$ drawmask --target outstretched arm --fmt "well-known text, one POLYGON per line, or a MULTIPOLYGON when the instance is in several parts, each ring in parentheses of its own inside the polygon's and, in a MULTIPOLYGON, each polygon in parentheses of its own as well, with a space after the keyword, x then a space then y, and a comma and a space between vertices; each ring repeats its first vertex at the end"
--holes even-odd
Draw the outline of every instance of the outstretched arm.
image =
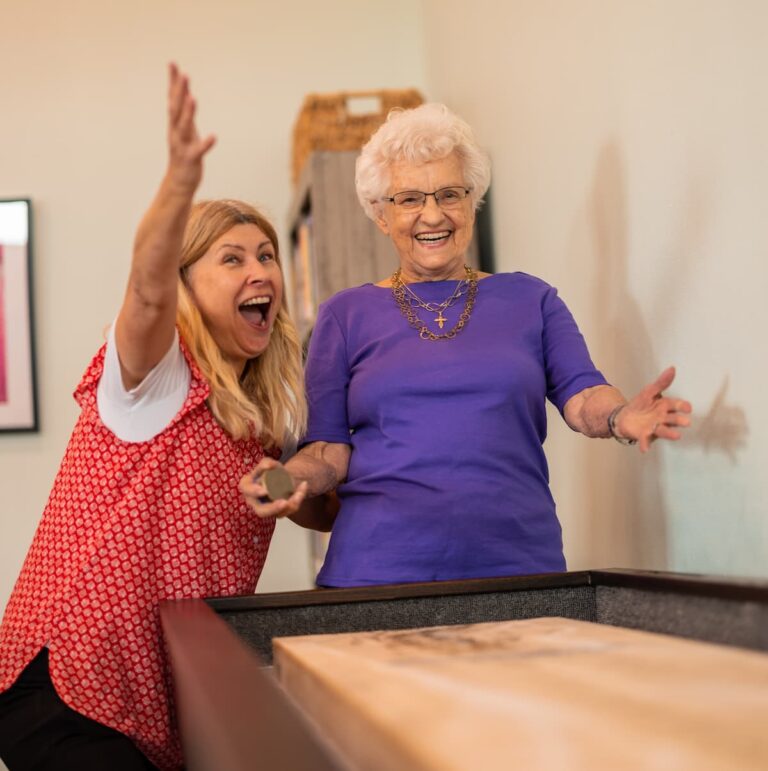
POLYGON ((168 167, 155 197, 137 229, 130 272, 124 300, 116 322, 115 335, 124 386, 128 389, 137 386, 167 352, 173 340, 176 314, 178 269, 183 235, 193 198, 202 177, 202 159, 215 142, 214 136, 200 139, 195 123, 196 104, 190 92, 188 78, 172 63, 169 68, 168 119, 168 167))
POLYGON ((675 367, 669 367, 661 373, 657 379, 643 388, 633 399, 627 401, 618 389, 608 386, 598 386, 586 389, 572 397, 565 405, 564 414, 566 421, 571 428, 591 437, 609 437, 614 435, 637 443, 641 452, 646 452, 656 438, 674 440, 681 438, 680 429, 689 425, 692 408, 688 401, 663 396, 663 392, 672 384, 675 376, 675 367), (609 418, 614 428, 609 425, 609 418))

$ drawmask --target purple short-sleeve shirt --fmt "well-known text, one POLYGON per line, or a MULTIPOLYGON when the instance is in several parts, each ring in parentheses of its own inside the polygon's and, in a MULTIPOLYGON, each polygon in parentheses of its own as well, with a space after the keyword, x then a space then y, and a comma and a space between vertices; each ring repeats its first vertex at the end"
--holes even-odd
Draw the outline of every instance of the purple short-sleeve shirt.
MULTIPOLYGON (((318 585, 349 586, 526 574, 565 570, 561 533, 548 483, 548 468, 542 445, 546 436, 546 398, 561 411, 569 398, 586 388, 607 383, 593 364, 573 317, 552 286, 525 273, 497 274, 480 280, 476 302, 467 326, 451 341, 424 341, 407 323, 388 289, 369 284, 340 292, 321 306, 310 347, 306 373, 310 412, 309 428, 303 443, 322 441, 352 445, 348 479, 338 490, 341 506, 318 585)), ((452 294, 455 280, 410 285, 423 301, 439 303, 452 294)), ((443 313, 448 320, 443 332, 454 325, 464 305, 464 296, 443 313)), ((417 308, 419 317, 438 333, 433 313, 417 308)))

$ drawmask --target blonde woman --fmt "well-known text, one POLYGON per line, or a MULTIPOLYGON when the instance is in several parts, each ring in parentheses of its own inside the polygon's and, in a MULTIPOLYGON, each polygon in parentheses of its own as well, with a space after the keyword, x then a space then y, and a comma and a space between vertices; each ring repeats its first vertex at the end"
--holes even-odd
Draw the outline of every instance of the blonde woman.
POLYGON ((125 299, 105 344, 88 368, 75 394, 82 409, 39 527, 0 627, 0 756, 11 769, 175 769, 183 764, 173 719, 172 696, 157 613, 158 601, 173 598, 244 594, 254 591, 274 528, 274 520, 255 518, 237 488, 238 479, 267 455, 277 457, 285 435, 302 431, 306 417, 298 340, 283 303, 283 282, 275 230, 254 208, 237 201, 192 202, 213 137, 200 138, 195 127, 195 106, 186 77, 171 65, 169 99, 169 163, 158 193, 138 228, 125 299))

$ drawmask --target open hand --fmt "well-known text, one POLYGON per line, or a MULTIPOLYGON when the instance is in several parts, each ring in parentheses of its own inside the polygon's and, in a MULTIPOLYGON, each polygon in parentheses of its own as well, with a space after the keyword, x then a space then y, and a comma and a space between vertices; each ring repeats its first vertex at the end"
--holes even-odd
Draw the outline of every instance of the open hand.
POLYGON ((203 139, 199 137, 195 121, 196 103, 190 92, 188 76, 180 72, 176 64, 170 63, 169 68, 168 123, 169 165, 168 174, 169 180, 183 192, 194 192, 202 179, 202 159, 215 143, 215 137, 210 135, 203 139))
POLYGON ((646 386, 618 412, 615 421, 617 432, 625 438, 637 440, 640 452, 646 453, 655 439, 678 440, 681 436, 679 429, 690 425, 691 404, 687 401, 663 396, 663 392, 670 386, 675 377, 675 367, 669 367, 663 371, 655 381, 646 386))

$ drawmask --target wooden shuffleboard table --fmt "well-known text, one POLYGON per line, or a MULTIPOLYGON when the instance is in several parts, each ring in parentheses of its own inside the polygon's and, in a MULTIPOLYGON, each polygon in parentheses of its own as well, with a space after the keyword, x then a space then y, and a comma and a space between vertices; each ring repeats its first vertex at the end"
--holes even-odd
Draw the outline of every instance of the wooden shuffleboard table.
POLYGON ((768 582, 631 571, 584 571, 549 575, 297 592, 163 603, 160 612, 172 667, 187 768, 191 771, 370 769, 406 771, 482 769, 768 769, 768 582))

